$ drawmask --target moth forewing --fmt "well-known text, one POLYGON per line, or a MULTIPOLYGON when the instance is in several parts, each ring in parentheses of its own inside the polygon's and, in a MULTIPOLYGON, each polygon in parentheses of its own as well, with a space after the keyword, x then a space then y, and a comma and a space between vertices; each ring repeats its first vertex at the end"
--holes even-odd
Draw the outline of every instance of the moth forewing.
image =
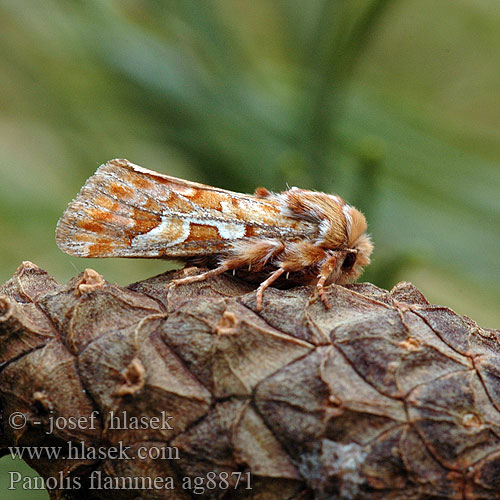
POLYGON ((275 237, 290 238, 302 237, 312 230, 309 224, 281 215, 278 201, 223 190, 157 173, 135 165, 125 160, 112 160, 99 168, 93 176, 89 178, 77 196, 69 205, 58 224, 56 232, 56 240, 59 247, 67 253, 82 257, 110 257, 179 258, 223 252, 230 244, 240 239, 275 237))

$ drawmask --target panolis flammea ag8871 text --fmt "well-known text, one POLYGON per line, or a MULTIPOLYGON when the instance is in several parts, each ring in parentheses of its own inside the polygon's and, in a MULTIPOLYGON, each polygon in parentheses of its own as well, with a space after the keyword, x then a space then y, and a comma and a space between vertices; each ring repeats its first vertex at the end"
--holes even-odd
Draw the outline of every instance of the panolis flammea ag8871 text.
POLYGON ((315 284, 322 300, 328 308, 324 287, 331 283, 344 284, 355 281, 369 261, 373 246, 366 232, 366 220, 362 213, 338 196, 293 187, 276 195, 264 188, 258 188, 254 195, 242 194, 180 179, 145 169, 122 159, 114 159, 103 165, 87 181, 75 199, 71 202, 57 225, 56 240, 59 247, 68 254, 83 257, 125 257, 179 259, 189 264, 208 266, 210 271, 176 280, 175 285, 201 281, 227 271, 236 271, 243 279, 260 282, 257 292, 257 309, 261 309, 264 290, 272 284, 315 284))

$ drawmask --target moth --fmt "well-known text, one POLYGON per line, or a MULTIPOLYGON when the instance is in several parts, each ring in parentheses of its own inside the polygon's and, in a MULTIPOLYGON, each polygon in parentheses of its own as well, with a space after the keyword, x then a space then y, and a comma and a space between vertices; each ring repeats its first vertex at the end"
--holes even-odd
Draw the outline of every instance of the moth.
POLYGON ((237 193, 169 176, 140 167, 124 159, 115 159, 104 164, 88 179, 78 195, 69 205, 57 225, 56 240, 60 249, 69 254, 81 257, 125 257, 179 259, 187 264, 209 267, 207 272, 174 280, 174 286, 205 280, 228 271, 237 272, 243 279, 260 282, 256 294, 256 310, 262 309, 264 291, 271 285, 315 284, 321 300, 329 307, 324 287, 332 283, 345 284, 356 280, 370 259, 373 248, 363 214, 338 196, 294 187, 280 193, 273 193, 264 188, 258 188, 253 195, 237 193))

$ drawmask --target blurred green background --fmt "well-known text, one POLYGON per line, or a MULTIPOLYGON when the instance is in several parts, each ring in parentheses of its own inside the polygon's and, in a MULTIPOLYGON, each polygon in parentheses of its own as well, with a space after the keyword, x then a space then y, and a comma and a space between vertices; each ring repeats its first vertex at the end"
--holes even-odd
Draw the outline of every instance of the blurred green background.
POLYGON ((495 0, 373 0, 177 1, 144 0, 112 1, 0 0, 0 102, 0 228, 2 236, 0 280, 7 280, 22 260, 32 260, 62 281, 91 265, 109 280, 124 284, 167 269, 163 261, 85 260, 64 256, 54 244, 54 227, 64 208, 100 163, 122 156, 151 169, 239 191, 252 192, 259 184, 278 191, 294 185, 338 193, 366 212, 375 247, 374 260, 364 278, 386 288, 403 279, 415 282, 433 302, 448 305, 488 327, 499 327, 500 139, 500 4, 495 0))
MULTIPOLYGON (((86 260, 67 257, 54 244, 54 229, 59 216, 97 166, 113 157, 124 157, 150 169, 238 191, 251 192, 260 185, 279 191, 291 184, 340 194, 366 213, 375 244, 374 262, 362 278, 388 288, 401 279, 414 282, 432 302, 446 305, 488 327, 500 328, 500 3, 496 0, 307 0, 204 0, 200 1, 120 0, 0 0, 0 232, 0 282, 8 279, 22 260, 31 260, 63 282, 86 267, 93 267, 109 280, 124 284, 164 271, 169 265, 162 261, 86 260)), ((37 492, 22 492, 24 498, 37 498, 37 492)))
POLYGON ((290 184, 338 193, 365 211, 375 244, 374 262, 363 278, 388 288, 401 279, 414 281, 433 302, 448 305, 489 327, 499 327, 500 140, 500 4, 494 0, 332 1, 159 1, 49 1, 0 1, 1 146, 0 229, 2 234, 0 280, 7 280, 22 260, 32 260, 62 281, 91 265, 110 280, 124 284, 167 269, 163 261, 85 260, 64 256, 54 244, 54 228, 65 207, 100 163, 115 157, 125 157, 148 168, 234 190, 252 192, 259 184, 278 191, 290 184))

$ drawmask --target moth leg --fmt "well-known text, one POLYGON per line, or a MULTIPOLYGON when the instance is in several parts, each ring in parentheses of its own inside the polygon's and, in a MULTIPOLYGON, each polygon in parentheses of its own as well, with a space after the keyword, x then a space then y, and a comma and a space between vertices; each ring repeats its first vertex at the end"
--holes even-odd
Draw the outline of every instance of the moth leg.
POLYGON ((280 267, 269 276, 265 281, 261 283, 256 292, 256 310, 259 311, 262 309, 263 295, 264 291, 275 281, 284 273, 286 272, 286 268, 280 267))
POLYGON ((333 255, 333 256, 326 260, 321 267, 318 277, 319 278, 316 284, 319 296, 321 299, 326 309, 330 309, 331 307, 326 296, 325 287, 326 282, 334 271, 336 270, 339 259, 337 255, 333 255))
POLYGON ((330 309, 332 307, 331 306, 327 299, 324 286, 326 281, 327 277, 323 275, 322 277, 321 275, 316 285, 318 292, 319 295, 326 309, 330 309))
POLYGON ((171 284, 174 286, 183 285, 191 283, 203 281, 221 274, 233 268, 226 262, 212 270, 204 272, 200 274, 172 280, 171 284))

